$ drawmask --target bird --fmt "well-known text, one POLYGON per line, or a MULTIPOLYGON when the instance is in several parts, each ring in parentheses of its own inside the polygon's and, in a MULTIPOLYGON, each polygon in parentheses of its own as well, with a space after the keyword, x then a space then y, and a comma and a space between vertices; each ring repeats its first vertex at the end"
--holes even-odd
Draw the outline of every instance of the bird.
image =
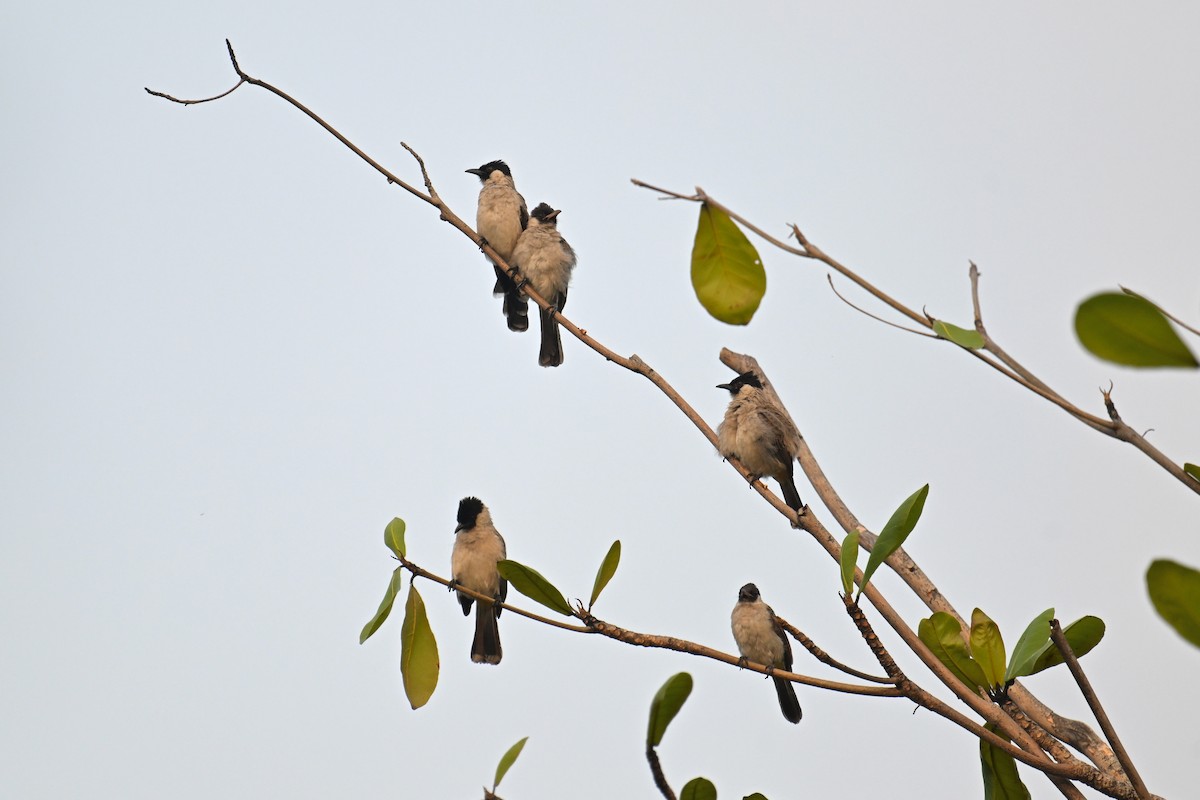
MULTIPOLYGON (((497 571, 497 562, 506 558, 505 541, 494 526, 489 509, 477 497, 464 497, 459 503, 452 556, 450 589, 466 588, 494 599, 494 604, 479 602, 476 609, 475 632, 471 648, 471 660, 476 663, 497 664, 501 661, 502 651, 498 630, 498 618, 502 609, 499 604, 506 599, 508 584, 497 571)), ((469 615, 474 598, 458 591, 458 599, 464 615, 469 615)))
POLYGON ((551 309, 540 309, 541 344, 539 354, 539 364, 544 367, 557 367, 563 363, 562 347, 558 324, 554 317, 554 310, 561 311, 565 306, 568 286, 576 261, 575 252, 557 230, 557 217, 562 212, 545 203, 541 203, 533 211, 525 231, 521 233, 512 254, 512 263, 519 268, 523 280, 551 305, 551 309))
POLYGON ((718 428, 718 448, 723 457, 736 457, 751 475, 751 484, 763 475, 775 478, 780 484, 786 505, 799 513, 804 506, 794 483, 794 459, 799 453, 801 438, 798 431, 787 416, 772 401, 763 390, 761 382, 753 372, 748 371, 726 384, 719 384, 716 388, 729 390, 732 399, 718 428))
MULTIPOLYGON (((503 160, 495 160, 464 172, 478 176, 482 184, 478 201, 476 232, 510 267, 512 251, 519 237, 528 225, 529 215, 524 198, 516 191, 510 168, 503 160)), ((510 330, 520 332, 528 330, 528 300, 520 292, 515 282, 500 265, 493 263, 497 279, 492 293, 504 296, 503 309, 510 330)))
MULTIPOLYGON (((740 653, 739 665, 744 665, 748 660, 767 666, 768 674, 775 669, 792 670, 793 660, 791 647, 786 634, 777 620, 771 607, 764 603, 755 583, 747 583, 740 589, 737 601, 731 615, 731 628, 740 653)), ((791 681, 773 677, 779 704, 785 719, 794 724, 801 722, 802 712, 791 681)))

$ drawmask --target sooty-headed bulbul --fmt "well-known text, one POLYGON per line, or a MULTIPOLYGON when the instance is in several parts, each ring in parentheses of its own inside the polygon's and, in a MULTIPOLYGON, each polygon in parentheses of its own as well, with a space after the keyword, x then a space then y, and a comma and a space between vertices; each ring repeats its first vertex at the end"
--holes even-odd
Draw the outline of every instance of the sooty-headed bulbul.
MULTIPOLYGON (((463 587, 494 599, 498 604, 476 603, 475 631, 471 649, 471 660, 476 663, 497 664, 502 660, 502 650, 498 630, 498 618, 502 610, 498 603, 505 601, 507 593, 507 581, 501 578, 497 570, 497 562, 506 558, 506 548, 504 540, 494 527, 489 510, 477 497, 465 497, 459 503, 451 569, 453 582, 449 588, 463 587)), ((465 615, 469 614, 474 598, 459 592, 458 599, 465 615)))
MULTIPOLYGON (((793 660, 791 647, 787 635, 777 621, 771 607, 764 603, 755 584, 749 583, 741 588, 731 616, 731 626, 742 660, 755 662, 772 669, 792 670, 793 660)), ((803 715, 791 681, 773 677, 780 707, 785 718, 793 724, 799 723, 803 715)))
POLYGON ((723 457, 736 457, 751 475, 752 480, 762 476, 774 477, 781 486, 785 503, 799 513, 803 506, 794 482, 794 460, 800 450, 800 434, 788 418, 771 400, 763 390, 761 382, 752 372, 745 372, 729 383, 716 386, 728 390, 732 397, 723 419, 718 428, 718 448, 723 457))
MULTIPOLYGON (((520 270, 525 281, 556 310, 560 311, 564 308, 572 272, 576 264, 576 254, 557 229, 557 217, 561 212, 542 202, 533 211, 527 227, 518 240, 513 252, 512 261, 520 270)), ((563 358, 559 327, 551 310, 540 309, 541 344, 539 354, 539 365, 546 367, 556 367, 562 364, 563 358)))
MULTIPOLYGON (((511 267, 512 252, 522 231, 527 227, 529 215, 525 201, 515 188, 510 169, 504 161, 496 160, 465 172, 479 176, 482 185, 478 199, 477 232, 511 267)), ((519 291, 514 280, 498 265, 494 264, 496 275, 494 294, 504 296, 503 311, 510 330, 521 332, 528 329, 528 300, 519 291)))

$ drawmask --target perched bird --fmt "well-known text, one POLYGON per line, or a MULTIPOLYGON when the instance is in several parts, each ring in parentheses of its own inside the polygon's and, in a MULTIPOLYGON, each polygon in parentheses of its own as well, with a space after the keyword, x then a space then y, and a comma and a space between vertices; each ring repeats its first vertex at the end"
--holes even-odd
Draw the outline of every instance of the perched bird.
MULTIPOLYGON (((482 184, 478 200, 477 221, 477 232, 494 251, 511 266, 511 256, 520 234, 527 227, 529 216, 525 200, 515 188, 510 169, 504 161, 496 160, 465 172, 479 176, 482 184)), ((497 279, 492 293, 504 296, 503 311, 510 330, 522 332, 528 329, 528 300, 520 292, 514 280, 498 265, 494 264, 497 279)))
POLYGON ((798 512, 804 507, 794 483, 794 460, 799 452, 801 436, 788 418, 763 391, 761 381, 751 372, 745 372, 729 383, 716 386, 730 392, 732 399, 718 428, 718 449, 724 457, 736 457, 752 476, 752 482, 763 475, 775 478, 781 486, 785 503, 798 512))
MULTIPOLYGON (((533 211, 527 227, 518 240, 512 254, 512 261, 520 270, 525 282, 529 285, 555 309, 560 311, 565 307, 568 285, 577 260, 574 251, 557 230, 557 217, 561 212, 542 202, 533 211)), ((541 342, 538 364, 545 367, 557 367, 563 362, 562 349, 558 323, 554 320, 552 311, 540 309, 541 342)))
MULTIPOLYGON (((459 503, 451 569, 452 576, 451 589, 462 587, 493 598, 497 603, 503 602, 507 594, 507 581, 501 578, 497 570, 497 562, 506 558, 506 549, 504 540, 494 527, 489 510, 477 497, 465 497, 459 503)), ((471 661, 478 663, 497 664, 501 661, 502 653, 497 620, 502 610, 500 606, 480 602, 476 607, 475 632, 471 650, 471 661)), ((458 596, 464 615, 468 615, 474 599, 459 591, 458 596)))
MULTIPOLYGON (((732 632, 741 656, 740 662, 752 661, 768 667, 768 671, 775 669, 792 670, 793 660, 791 647, 786 634, 778 622, 771 607, 764 603, 755 584, 749 582, 740 589, 738 598, 731 615, 732 632)), ((773 678, 780 706, 784 716, 791 724, 799 723, 802 717, 802 711, 791 682, 780 678, 773 678)))

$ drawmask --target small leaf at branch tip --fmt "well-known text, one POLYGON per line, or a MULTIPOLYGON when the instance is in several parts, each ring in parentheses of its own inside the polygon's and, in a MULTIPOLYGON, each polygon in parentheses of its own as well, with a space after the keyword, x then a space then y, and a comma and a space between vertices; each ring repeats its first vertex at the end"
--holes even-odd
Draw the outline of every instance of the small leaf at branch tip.
POLYGON ((668 679, 657 692, 652 700, 648 723, 647 744, 656 748, 661 742, 666 730, 692 691, 694 681, 688 672, 680 672, 668 679))
POLYGON ((1200 465, 1188 462, 1183 465, 1183 471, 1195 479, 1200 481, 1200 465))
POLYGON ((506 773, 516 760, 522 751, 529 737, 527 736, 517 742, 508 749, 499 761, 496 771, 493 786, 493 792, 499 785, 506 773))
POLYGON ((939 320, 932 320, 932 327, 938 337, 949 341, 964 348, 975 350, 983 348, 985 343, 983 337, 978 331, 964 328, 939 320))

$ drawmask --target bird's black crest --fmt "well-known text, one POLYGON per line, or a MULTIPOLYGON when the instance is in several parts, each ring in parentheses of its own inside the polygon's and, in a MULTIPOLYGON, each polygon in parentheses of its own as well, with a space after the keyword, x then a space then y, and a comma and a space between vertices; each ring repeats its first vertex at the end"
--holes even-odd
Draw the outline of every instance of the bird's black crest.
POLYGON ((739 591, 738 601, 743 602, 754 602, 760 598, 760 592, 756 585, 752 583, 746 583, 739 591))
POLYGON ((463 498, 460 502, 457 514, 457 521, 460 530, 466 530, 474 527, 478 516, 483 510, 483 502, 477 498, 472 496, 463 498))
POLYGON ((735 379, 727 384, 718 385, 717 388, 725 388, 732 394, 736 395, 741 387, 748 385, 762 390, 762 385, 757 376, 751 370, 741 374, 735 379))
POLYGON ((543 202, 538 205, 531 213, 531 217, 538 219, 539 222, 545 222, 547 218, 556 213, 554 208, 548 204, 543 202))
POLYGON ((512 177, 510 168, 503 160, 496 160, 484 164, 476 170, 469 170, 469 172, 478 175, 481 181, 486 181, 493 171, 498 170, 508 177, 512 177))

